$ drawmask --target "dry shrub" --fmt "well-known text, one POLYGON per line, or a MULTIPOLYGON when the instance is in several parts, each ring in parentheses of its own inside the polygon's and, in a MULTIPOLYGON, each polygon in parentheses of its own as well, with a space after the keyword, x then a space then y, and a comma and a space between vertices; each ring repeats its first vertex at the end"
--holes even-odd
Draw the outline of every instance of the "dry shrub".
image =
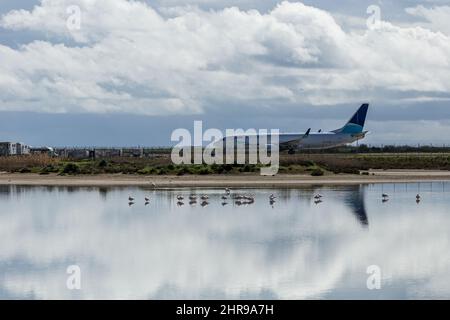
POLYGON ((99 159, 105 159, 109 162, 111 162, 115 164, 132 164, 137 166, 156 165, 167 165, 172 163, 170 156, 170 154, 159 154, 152 157, 146 157, 138 158, 140 157, 135 158, 131 157, 99 157, 99 159))
POLYGON ((56 158, 51 157, 45 154, 36 154, 32 155, 28 155, 12 156, 0 157, 0 170, 3 171, 13 172, 18 171, 25 168, 44 167, 51 165, 56 165, 60 160, 56 158))

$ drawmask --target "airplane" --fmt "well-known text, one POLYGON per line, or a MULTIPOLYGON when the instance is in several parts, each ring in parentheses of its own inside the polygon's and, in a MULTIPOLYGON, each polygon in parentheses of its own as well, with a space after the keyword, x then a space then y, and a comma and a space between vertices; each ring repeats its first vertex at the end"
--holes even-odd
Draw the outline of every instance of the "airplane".
MULTIPOLYGON (((279 150, 282 151, 288 150, 288 154, 294 154, 296 150, 307 149, 326 149, 348 144, 363 139, 369 131, 363 131, 369 104, 364 102, 346 124, 341 128, 327 132, 323 132, 322 130, 313 133, 310 128, 304 133, 279 133, 279 150)), ((238 145, 240 139, 247 147, 250 142, 249 136, 244 137, 244 136, 230 136, 223 139, 225 143, 228 138, 234 138, 238 145)), ((273 144, 268 144, 272 148, 273 144)), ((259 136, 257 140, 259 141, 259 136)))

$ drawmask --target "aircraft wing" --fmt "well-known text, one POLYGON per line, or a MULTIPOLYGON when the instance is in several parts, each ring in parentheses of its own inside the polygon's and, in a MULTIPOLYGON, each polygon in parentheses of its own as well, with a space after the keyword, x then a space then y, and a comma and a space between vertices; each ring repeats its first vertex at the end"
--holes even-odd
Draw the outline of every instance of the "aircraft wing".
POLYGON ((293 147, 297 147, 298 145, 301 141, 309 136, 311 129, 310 127, 303 136, 297 139, 289 140, 291 141, 286 141, 282 143, 280 143, 280 147, 290 148, 293 147))

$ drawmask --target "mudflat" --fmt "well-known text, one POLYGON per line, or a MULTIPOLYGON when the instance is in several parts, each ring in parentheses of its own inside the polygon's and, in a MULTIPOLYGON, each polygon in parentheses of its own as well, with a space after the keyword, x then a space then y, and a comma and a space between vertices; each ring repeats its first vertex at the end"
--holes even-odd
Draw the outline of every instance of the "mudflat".
POLYGON ((336 174, 313 177, 309 175, 287 174, 279 174, 275 176, 264 176, 252 174, 226 175, 185 175, 181 176, 167 175, 139 175, 111 174, 62 176, 55 174, 44 175, 27 173, 0 173, 0 185, 11 185, 74 186, 146 186, 154 188, 187 187, 292 187, 310 184, 349 184, 382 183, 432 181, 450 181, 450 171, 410 170, 374 170, 365 175, 349 174, 336 174))

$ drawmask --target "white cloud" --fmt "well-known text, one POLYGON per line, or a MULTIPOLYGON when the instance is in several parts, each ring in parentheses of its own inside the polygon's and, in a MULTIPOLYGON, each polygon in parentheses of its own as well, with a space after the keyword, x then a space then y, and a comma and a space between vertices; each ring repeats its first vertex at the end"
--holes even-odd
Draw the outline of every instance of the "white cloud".
MULTIPOLYGON (((421 191, 424 200, 419 207, 414 202, 414 194, 397 192, 396 199, 388 209, 382 205, 374 191, 367 193, 366 202, 369 224, 367 229, 362 227, 348 206, 348 196, 358 194, 358 189, 341 190, 336 194, 327 190, 315 190, 327 195, 327 200, 319 207, 312 205, 310 199, 314 190, 296 190, 282 192, 274 210, 267 203, 267 191, 256 192, 257 200, 253 207, 237 209, 231 206, 217 208, 220 204, 212 202, 211 207, 215 208, 206 214, 201 207, 174 208, 173 195, 165 191, 153 193, 150 208, 138 203, 130 209, 124 200, 131 191, 138 200, 148 195, 149 190, 109 190, 102 195, 94 190, 85 189, 68 191, 59 187, 50 192, 43 192, 46 187, 29 189, 12 186, 2 200, 4 210, 0 216, 0 230, 3 238, 0 244, 0 259, 3 263, 1 290, 11 295, 1 298, 23 298, 25 293, 33 293, 37 299, 71 299, 74 293, 66 288, 67 265, 78 264, 82 271, 82 287, 77 298, 88 299, 137 299, 160 298, 195 299, 214 296, 227 299, 254 298, 264 289, 270 290, 277 299, 304 299, 321 298, 340 289, 348 289, 346 297, 371 297, 366 286, 366 267, 375 263, 382 268, 383 288, 382 294, 398 293, 400 288, 405 290, 405 295, 395 298, 444 298, 449 296, 450 268, 448 231, 450 218, 443 194, 421 191)), ((219 200, 219 192, 209 195, 219 200)))
POLYGON ((383 21, 380 30, 366 30, 363 34, 343 30, 329 12, 299 3, 282 2, 265 15, 256 10, 244 11, 234 7, 213 11, 206 11, 193 7, 166 8, 159 12, 143 2, 119 0, 44 0, 31 11, 12 11, 0 18, 0 26, 13 30, 29 30, 47 35, 48 40, 31 42, 15 49, 0 44, 0 110, 30 110, 42 112, 126 112, 144 114, 184 114, 205 112, 232 102, 246 106, 252 104, 268 105, 273 101, 286 101, 292 104, 331 104, 357 102, 374 99, 389 101, 406 91, 417 92, 417 96, 433 99, 435 93, 449 92, 450 88, 450 40, 446 35, 420 27, 398 27, 383 21), (81 7, 81 30, 71 31, 66 28, 67 7, 75 4, 81 7))
POLYGON ((450 36, 450 25, 449 21, 450 17, 450 6, 436 6, 431 8, 427 8, 421 5, 405 9, 408 14, 421 18, 423 18, 426 22, 421 24, 430 29, 438 32, 442 32, 450 36))

